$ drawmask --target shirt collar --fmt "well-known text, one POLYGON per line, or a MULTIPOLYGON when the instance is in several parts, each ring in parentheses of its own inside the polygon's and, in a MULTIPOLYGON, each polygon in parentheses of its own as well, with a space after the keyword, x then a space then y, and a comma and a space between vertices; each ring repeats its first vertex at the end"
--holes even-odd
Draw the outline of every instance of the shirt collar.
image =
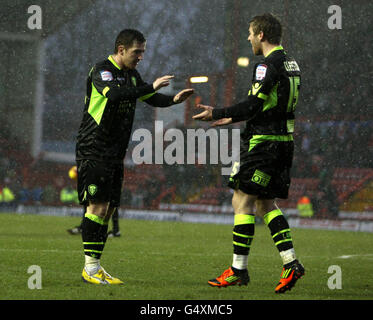
POLYGON ((280 45, 278 46, 273 48, 265 57, 266 58, 267 57, 275 51, 282 50, 284 50, 282 46, 280 45))
POLYGON ((108 59, 114 66, 120 70, 121 70, 121 69, 112 57, 112 56, 111 54, 108 58, 108 59))

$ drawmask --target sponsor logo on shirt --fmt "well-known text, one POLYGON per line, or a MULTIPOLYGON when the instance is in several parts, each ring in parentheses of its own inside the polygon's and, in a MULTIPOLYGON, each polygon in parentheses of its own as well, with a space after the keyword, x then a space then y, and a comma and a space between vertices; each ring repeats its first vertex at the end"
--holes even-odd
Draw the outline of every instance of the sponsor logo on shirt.
POLYGON ((256 71, 255 79, 259 81, 263 80, 265 77, 267 69, 267 65, 263 64, 261 64, 257 66, 256 71))
POLYGON ((100 71, 100 74, 103 81, 111 81, 113 80, 113 76, 111 72, 106 70, 104 71, 100 71))

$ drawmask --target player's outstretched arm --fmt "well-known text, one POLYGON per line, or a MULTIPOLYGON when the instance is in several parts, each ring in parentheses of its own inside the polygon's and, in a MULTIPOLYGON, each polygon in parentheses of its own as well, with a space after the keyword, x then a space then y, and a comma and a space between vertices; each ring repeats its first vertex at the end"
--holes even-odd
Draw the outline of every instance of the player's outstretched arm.
MULTIPOLYGON (((194 93, 194 89, 186 89, 182 90, 175 95, 174 96, 162 94, 163 93, 154 92, 147 96, 142 97, 141 100, 145 102, 154 107, 158 107, 162 108, 167 107, 184 102, 186 100, 194 93)), ((155 91, 170 84, 170 80, 175 76, 164 76, 156 79, 153 83, 153 87, 155 91)))

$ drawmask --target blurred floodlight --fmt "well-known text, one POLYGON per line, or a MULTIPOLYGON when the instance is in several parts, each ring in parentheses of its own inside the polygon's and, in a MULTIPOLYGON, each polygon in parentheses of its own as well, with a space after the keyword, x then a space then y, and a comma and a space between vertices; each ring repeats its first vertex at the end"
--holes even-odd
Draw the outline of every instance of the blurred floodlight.
POLYGON ((249 63, 249 58, 247 57, 239 57, 237 60, 237 65, 241 67, 248 67, 249 63))
POLYGON ((208 82, 208 77, 206 76, 193 76, 195 77, 190 77, 190 79, 189 79, 191 83, 203 83, 208 82))

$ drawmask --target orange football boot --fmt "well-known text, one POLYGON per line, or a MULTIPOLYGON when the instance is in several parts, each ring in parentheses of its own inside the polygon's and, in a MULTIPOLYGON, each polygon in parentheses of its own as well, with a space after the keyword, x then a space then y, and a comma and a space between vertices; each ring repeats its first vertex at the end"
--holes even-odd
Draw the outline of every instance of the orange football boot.
POLYGON ((217 287, 225 287, 234 285, 238 284, 239 285, 247 285, 250 280, 249 275, 247 270, 239 270, 232 267, 230 267, 224 271, 220 276, 214 279, 209 280, 208 283, 210 286, 217 287))
POLYGON ((277 293, 284 293, 289 290, 290 291, 294 286, 298 279, 299 279, 305 274, 305 270, 302 264, 297 261, 299 260, 296 260, 284 266, 282 271, 280 280, 275 289, 276 294, 277 293))

